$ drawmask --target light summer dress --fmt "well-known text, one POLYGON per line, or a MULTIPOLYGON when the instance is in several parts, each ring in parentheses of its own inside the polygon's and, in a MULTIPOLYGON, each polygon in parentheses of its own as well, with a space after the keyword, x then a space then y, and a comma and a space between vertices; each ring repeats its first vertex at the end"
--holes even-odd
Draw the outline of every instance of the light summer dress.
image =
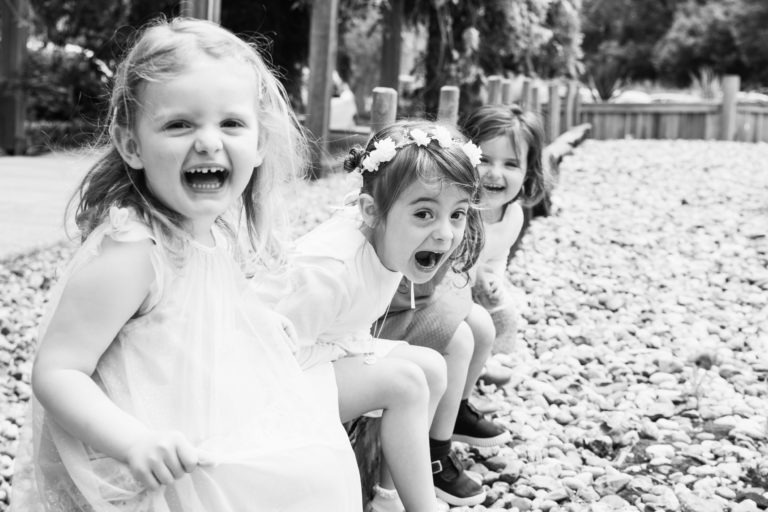
POLYGON ((365 355, 373 363, 377 357, 383 356, 404 342, 380 339, 371 333, 372 324, 386 311, 402 277, 401 273, 388 270, 381 262, 373 247, 359 229, 362 222, 356 208, 347 207, 296 241, 295 250, 289 255, 289 263, 284 273, 268 276, 258 284, 258 290, 267 303, 291 320, 297 331, 299 348, 297 358, 304 369, 346 356, 365 355))
POLYGON ((197 469, 155 493, 142 489, 123 463, 95 452, 60 428, 33 399, 31 418, 25 424, 13 481, 13 512, 134 511, 171 512, 322 511, 360 511, 362 506, 359 476, 354 455, 339 420, 335 381, 330 364, 303 373, 291 352, 290 342, 277 316, 256 298, 220 233, 215 233, 216 247, 210 248, 189 240, 182 266, 175 265, 158 243, 161 238, 129 210, 113 208, 109 219, 88 237, 61 278, 50 307, 53 312, 67 278, 98 255, 105 236, 124 243, 149 239, 155 242, 151 257, 156 280, 139 314, 124 326, 99 361, 93 379, 117 405, 152 428, 179 430, 196 446, 212 454, 218 464, 197 469))

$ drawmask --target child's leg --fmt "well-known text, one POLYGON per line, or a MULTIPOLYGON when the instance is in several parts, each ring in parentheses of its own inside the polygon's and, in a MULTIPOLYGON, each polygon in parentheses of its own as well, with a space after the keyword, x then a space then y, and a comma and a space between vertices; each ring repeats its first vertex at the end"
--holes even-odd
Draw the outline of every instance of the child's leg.
POLYGON ((402 344, 393 349, 384 359, 402 359, 416 364, 423 372, 426 378, 429 390, 428 425, 432 422, 436 411, 441 400, 446 391, 448 384, 447 379, 446 362, 440 354, 434 350, 424 347, 402 344))
POLYGON ((340 413, 342 421, 348 421, 372 410, 383 409, 381 425, 382 452, 388 461, 401 498, 409 511, 425 511, 434 512, 436 504, 433 490, 427 433, 429 421, 429 388, 424 371, 416 363, 400 358, 380 358, 374 365, 365 364, 362 357, 338 359, 334 364, 339 394, 340 413))
POLYGON ((474 349, 469 366, 467 377, 464 383, 462 396, 453 432, 452 439, 483 447, 491 447, 506 443, 510 438, 509 432, 500 425, 487 419, 472 406, 468 400, 490 354, 495 336, 495 329, 489 313, 481 306, 474 304, 466 320, 474 337, 474 349))
POLYGON ((446 391, 440 401, 430 428, 430 450, 434 472, 433 479, 438 497, 454 506, 475 505, 482 502, 486 497, 482 485, 468 476, 451 447, 451 441, 467 376, 469 365, 474 349, 474 342, 472 332, 468 324, 462 321, 443 351, 443 356, 446 362, 448 381, 446 391))
POLYGON ((462 322, 449 342, 443 354, 447 369, 447 388, 439 403, 429 431, 430 437, 435 440, 447 440, 451 437, 459 407, 464 391, 470 363, 474 349, 474 343, 472 331, 467 323, 462 322))
POLYGON ((486 309, 477 304, 473 304, 470 313, 465 321, 470 327, 474 340, 474 351, 471 358, 463 391, 462 398, 466 399, 470 396, 487 360, 489 359, 495 336, 495 329, 490 315, 486 309))
MULTIPOLYGON (((433 419, 436 411, 442 403, 442 397, 444 396, 447 385, 446 372, 446 362, 438 352, 428 348, 409 345, 402 345, 397 347, 388 354, 387 358, 403 359, 415 363, 423 370, 427 380, 430 392, 428 424, 433 424, 433 419)), ((380 483, 384 489, 400 488, 394 480, 385 455, 384 463, 381 468, 380 483)), ((385 441, 382 437, 382 446, 385 441)))

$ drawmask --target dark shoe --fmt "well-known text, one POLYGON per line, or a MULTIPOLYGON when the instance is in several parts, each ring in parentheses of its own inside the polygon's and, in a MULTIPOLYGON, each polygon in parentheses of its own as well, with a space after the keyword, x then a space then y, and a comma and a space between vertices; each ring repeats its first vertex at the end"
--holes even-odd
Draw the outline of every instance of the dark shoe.
POLYGON ((492 447, 504 444, 511 439, 510 433, 505 428, 498 424, 487 419, 470 404, 467 399, 461 401, 453 433, 452 440, 467 443, 476 447, 492 447))
POLYGON ((451 450, 448 455, 432 462, 433 480, 437 497, 452 506, 472 506, 480 504, 486 499, 486 493, 480 483, 468 476, 456 453, 451 450))

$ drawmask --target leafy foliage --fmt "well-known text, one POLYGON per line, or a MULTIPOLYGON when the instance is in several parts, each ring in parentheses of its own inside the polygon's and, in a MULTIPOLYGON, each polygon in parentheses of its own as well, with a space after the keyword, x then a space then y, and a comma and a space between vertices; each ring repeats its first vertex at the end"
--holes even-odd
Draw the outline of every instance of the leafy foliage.
POLYGON ((694 3, 685 4, 678 9, 672 25, 669 30, 656 46, 657 52, 653 60, 661 76, 679 86, 687 86, 690 80, 691 71, 705 67, 711 68, 716 74, 743 74, 745 70, 732 26, 732 16, 737 2, 712 2, 701 5, 694 3))
POLYGON ((425 60, 425 86, 422 92, 426 113, 436 112, 439 88, 443 85, 456 85, 460 87, 462 100, 461 111, 470 108, 480 101, 479 93, 487 75, 496 74, 523 73, 527 75, 549 77, 577 75, 581 69, 580 0, 530 0, 511 2, 507 0, 416 1, 406 2, 406 13, 411 23, 423 23, 427 25, 429 38, 425 60))
POLYGON ((652 60, 656 43, 665 34, 672 23, 677 6, 686 0, 670 0, 662 2, 655 0, 583 0, 582 22, 583 34, 583 49, 586 56, 585 62, 587 75, 593 77, 603 74, 612 74, 619 69, 622 79, 656 79, 658 75, 652 60), (611 70, 600 70, 603 65, 611 66, 611 70))

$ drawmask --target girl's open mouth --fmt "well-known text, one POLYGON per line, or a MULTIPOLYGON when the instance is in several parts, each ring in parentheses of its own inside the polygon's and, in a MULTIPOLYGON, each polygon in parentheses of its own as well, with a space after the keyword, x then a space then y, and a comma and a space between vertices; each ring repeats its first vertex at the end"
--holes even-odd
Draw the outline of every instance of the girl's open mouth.
POLYGON ((417 266, 421 271, 428 272, 433 271, 439 264, 444 254, 440 252, 424 251, 418 251, 415 255, 415 259, 417 266))
POLYGON ((183 171, 184 179, 187 185, 194 190, 199 191, 212 191, 220 189, 224 184, 229 175, 229 171, 220 167, 200 167, 183 171))
POLYGON ((483 188, 490 192, 496 193, 501 192, 502 192, 507 188, 503 185, 488 183, 483 183, 483 188))

